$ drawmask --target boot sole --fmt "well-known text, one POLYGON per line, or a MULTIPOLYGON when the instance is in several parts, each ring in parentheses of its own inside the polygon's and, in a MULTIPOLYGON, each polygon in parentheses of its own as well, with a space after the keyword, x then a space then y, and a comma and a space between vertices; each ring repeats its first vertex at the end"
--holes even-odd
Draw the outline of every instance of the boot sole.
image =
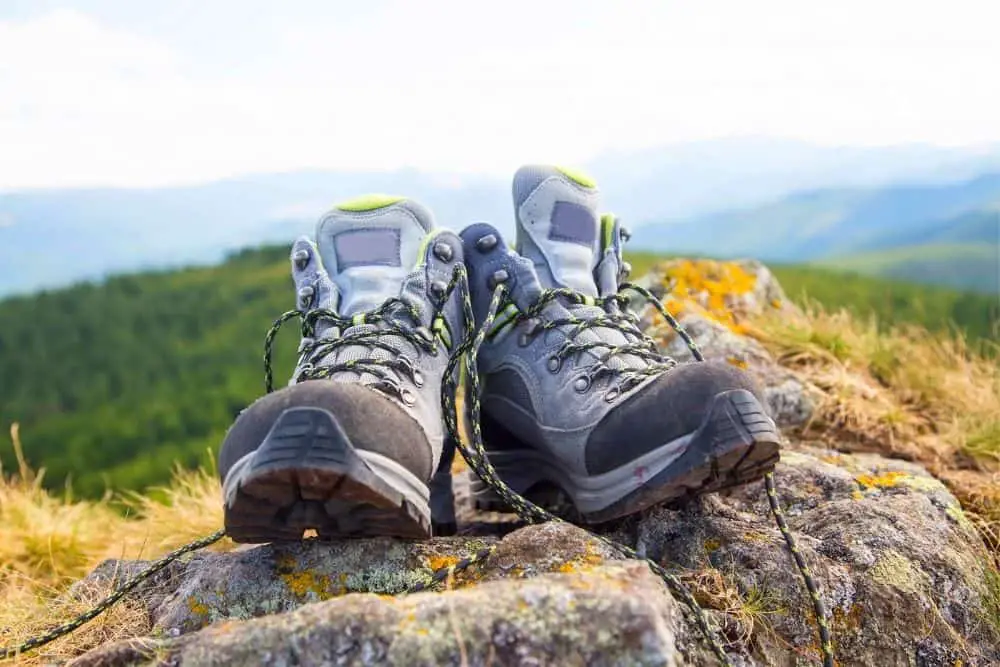
MULTIPOLYGON (((760 479, 775 466, 780 456, 780 434, 758 400, 747 390, 733 390, 718 394, 700 427, 695 431, 670 442, 615 470, 595 476, 579 476, 567 473, 559 463, 536 448, 507 449, 489 453, 489 459, 502 479, 514 490, 533 502, 562 515, 566 513, 552 492, 566 496, 575 511, 572 517, 586 523, 601 523, 633 514, 655 505, 744 485, 760 479)), ((476 478, 471 482, 475 508, 482 511, 512 511, 483 480, 476 478)))
POLYGON ((253 543, 302 540, 305 530, 313 529, 321 539, 385 536, 419 539, 430 537, 429 491, 427 485, 396 462, 373 452, 355 449, 331 412, 319 408, 289 408, 281 414, 260 446, 237 462, 228 473, 224 485, 226 533, 236 542, 253 543))

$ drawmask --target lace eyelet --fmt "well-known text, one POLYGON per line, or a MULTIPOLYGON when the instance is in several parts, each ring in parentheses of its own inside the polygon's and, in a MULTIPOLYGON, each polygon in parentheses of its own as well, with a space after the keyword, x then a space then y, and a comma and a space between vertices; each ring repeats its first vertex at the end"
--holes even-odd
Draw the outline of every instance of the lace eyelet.
POLYGON ((453 257, 453 251, 450 245, 440 242, 433 245, 433 253, 438 259, 444 262, 450 262, 453 257))
POLYGON ((293 254, 293 260, 297 269, 299 270, 303 270, 307 267, 310 257, 310 253, 304 249, 300 249, 293 254))
POLYGON ((424 379, 422 374, 419 370, 415 369, 413 371, 413 381, 415 385, 419 388, 424 385, 424 379))
POLYGON ((404 388, 400 392, 400 397, 404 404, 408 406, 413 406, 416 402, 416 398, 414 394, 409 390, 404 388))
POLYGON ((292 379, 294 383, 298 383, 307 378, 303 377, 308 373, 312 372, 314 369, 313 363, 308 362, 298 367, 292 379))
POLYGON ((558 373, 562 365, 562 361, 560 357, 553 355, 548 359, 547 366, 548 370, 553 374, 558 373))
POLYGON ((496 246, 498 242, 497 235, 489 234, 482 237, 476 241, 476 247, 479 252, 484 253, 488 252, 496 246))
POLYGON ((608 403, 614 402, 622 393, 618 387, 613 387, 605 393, 604 398, 608 403))
POLYGON ((577 377, 573 384, 574 390, 578 393, 584 393, 590 389, 592 382, 589 376, 585 375, 580 375, 582 376, 577 377))
POLYGON ((502 268, 495 271, 487 280, 487 285, 490 290, 494 290, 500 284, 506 283, 509 280, 510 276, 507 270, 502 268))
POLYGON ((313 287, 309 286, 305 286, 298 291, 298 297, 300 305, 300 308, 305 308, 311 305, 315 291, 313 287))
POLYGON ((430 285, 430 290, 435 299, 439 301, 443 298, 447 290, 447 286, 444 282, 440 281, 433 281, 430 285))

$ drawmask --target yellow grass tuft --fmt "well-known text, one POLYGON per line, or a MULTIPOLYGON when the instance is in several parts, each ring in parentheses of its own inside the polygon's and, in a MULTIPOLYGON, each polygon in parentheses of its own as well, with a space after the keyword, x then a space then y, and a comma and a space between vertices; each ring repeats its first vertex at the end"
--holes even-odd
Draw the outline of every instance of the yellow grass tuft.
MULTIPOLYGON (((109 587, 96 587, 68 595, 70 584, 83 577, 104 560, 111 558, 155 558, 189 541, 217 530, 222 525, 221 490, 213 472, 176 470, 171 484, 154 492, 157 500, 135 494, 122 497, 107 496, 97 501, 74 499, 69 490, 55 495, 41 487, 43 472, 32 471, 25 461, 16 423, 10 433, 19 468, 15 474, 0 470, 0 647, 18 644, 84 612, 109 593, 109 587)), ((150 629, 150 620, 140 605, 123 602, 76 632, 25 657, 15 658, 14 665, 36 665, 60 662, 107 641, 145 635, 150 629)), ((234 545, 227 539, 213 546, 217 549, 231 549, 234 545)))
POLYGON ((838 449, 873 451, 922 463, 948 486, 972 515, 994 557, 1000 559, 1000 355, 972 349, 959 333, 934 334, 913 325, 881 330, 874 318, 860 319, 846 311, 828 312, 810 303, 802 315, 765 313, 746 327, 749 333, 763 343, 781 364, 797 371, 818 392, 819 404, 814 420, 799 434, 838 449))
MULTIPOLYGON (((1000 357, 973 351, 959 334, 937 335, 911 326, 882 331, 874 321, 809 305, 802 314, 772 302, 774 310, 754 317, 740 310, 743 296, 754 290, 756 277, 737 263, 701 261, 677 261, 668 266, 666 279, 673 290, 666 300, 672 314, 695 310, 732 329, 756 337, 781 364, 793 370, 812 387, 819 404, 813 421, 792 434, 796 439, 819 441, 836 449, 872 451, 921 462, 950 488, 1000 563, 1000 357)), ((196 538, 212 533, 222 525, 221 491, 214 471, 176 469, 169 484, 148 494, 108 495, 99 500, 77 500, 69 489, 57 494, 42 488, 43 471, 33 472, 25 462, 16 425, 10 431, 19 469, 0 472, 0 646, 14 645, 84 611, 109 592, 97 587, 68 596, 69 586, 107 558, 154 558, 196 538)), ((31 666, 63 661, 103 642, 146 634, 151 623, 141 606, 121 602, 106 614, 76 632, 14 663, 31 666)), ((691 582, 702 602, 731 618, 740 637, 752 637, 755 628, 768 628, 768 616, 785 612, 765 588, 740 591, 716 570, 708 570, 691 582)), ((888 473, 858 478, 863 488, 890 488, 901 479, 888 473)), ((227 551, 236 545, 225 539, 211 548, 227 551)), ((465 469, 461 457, 456 457, 455 471, 465 469)))

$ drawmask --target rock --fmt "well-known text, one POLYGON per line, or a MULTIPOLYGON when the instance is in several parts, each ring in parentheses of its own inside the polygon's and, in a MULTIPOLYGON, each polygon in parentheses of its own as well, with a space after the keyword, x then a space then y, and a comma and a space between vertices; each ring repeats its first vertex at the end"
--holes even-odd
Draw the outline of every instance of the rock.
MULTIPOLYGON (((471 588, 397 598, 358 593, 305 606, 295 611, 241 623, 221 623, 177 640, 161 640, 136 656, 140 662, 158 653, 161 664, 206 665, 397 665, 402 666, 477 665, 601 665, 672 666, 680 664, 675 643, 680 609, 644 564, 633 562, 597 566, 592 569, 547 575, 515 583, 490 582, 471 588)), ((99 651, 77 660, 77 666, 102 664, 99 651)), ((125 655, 127 651, 110 647, 102 650, 125 655)))
MULTIPOLYGON (((774 311, 792 316, 800 313, 797 307, 788 301, 773 274, 758 261, 723 262, 710 260, 673 260, 664 263, 642 281, 663 303, 694 341, 706 359, 722 360, 752 372, 762 383, 769 413, 780 427, 799 426, 809 421, 815 410, 814 392, 795 374, 779 365, 757 341, 745 334, 745 322, 748 317, 774 311)), ((686 344, 651 305, 642 312, 641 322, 647 332, 662 343, 667 354, 680 361, 692 361, 693 357, 686 344)))
MULTIPOLYGON (((942 484, 917 465, 870 455, 844 455, 823 451, 785 452, 776 473, 779 497, 800 550, 817 582, 830 615, 840 665, 995 665, 1000 661, 1000 622, 995 591, 985 584, 990 560, 982 542, 955 499, 942 484)), ((684 569, 688 581, 707 583, 701 599, 733 607, 722 624, 727 633, 758 665, 793 664, 800 654, 818 660, 817 638, 810 602, 779 533, 767 514, 767 501, 759 482, 724 496, 711 496, 682 509, 658 509, 640 520, 634 528, 639 548, 651 557, 684 569)))
MULTIPOLYGON (((677 600, 641 560, 617 560, 615 552, 577 527, 556 523, 521 528, 501 539, 437 538, 422 543, 369 540, 256 547, 231 553, 196 555, 142 593, 155 623, 154 638, 110 645, 81 656, 76 665, 123 665, 143 663, 155 655, 160 664, 203 665, 242 664, 262 660, 267 664, 516 665, 713 665, 718 664, 677 600), (496 547, 484 565, 458 575, 444 591, 392 597, 406 585, 489 543, 496 547)), ((844 455, 814 450, 785 453, 776 473, 780 502, 830 614, 840 665, 992 665, 1000 661, 998 618, 990 618, 990 593, 984 579, 989 555, 952 495, 919 466, 870 455, 844 455)), ((677 508, 659 508, 609 528, 613 536, 636 547, 686 581, 720 630, 735 665, 814 664, 819 655, 810 599, 770 517, 761 482, 722 496, 710 496, 677 508)), ((107 567, 91 576, 106 577, 107 567)))
MULTIPOLYGON (((664 584, 642 560, 628 559, 582 529, 561 522, 523 527, 515 517, 458 509, 460 536, 413 542, 380 539, 255 546, 228 553, 199 553, 171 566, 134 592, 153 622, 153 635, 99 647, 75 659, 74 666, 298 664, 366 665, 718 665, 681 595, 664 584), (449 579, 437 592, 400 594, 438 569, 489 547, 489 558, 449 579)), ((1000 664, 1000 582, 981 539, 948 489, 918 465, 867 454, 847 455, 789 443, 775 472, 779 501, 828 613, 839 665, 966 667, 1000 664)), ((731 663, 737 667, 818 665, 820 654, 812 600, 771 516, 762 481, 727 493, 648 511, 600 529, 665 567, 689 588, 716 629, 731 663)), ((648 280, 707 356, 750 369, 763 383, 770 413, 781 426, 804 424, 814 415, 813 388, 776 362, 746 331, 745 317, 767 311, 797 315, 769 271, 757 262, 676 261, 648 280)), ((77 585, 70 594, 103 590, 146 565, 137 561, 108 561, 77 585)), ((644 323, 676 359, 691 359, 686 346, 647 308, 644 323)), ((458 475, 455 496, 468 503, 468 478, 458 475)))

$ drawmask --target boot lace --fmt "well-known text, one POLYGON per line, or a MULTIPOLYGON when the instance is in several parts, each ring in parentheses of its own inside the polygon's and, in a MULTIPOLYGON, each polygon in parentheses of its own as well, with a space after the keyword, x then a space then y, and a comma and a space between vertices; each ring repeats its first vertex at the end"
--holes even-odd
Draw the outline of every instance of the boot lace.
MULTIPOLYGON (((297 317, 301 322, 301 341, 298 349, 299 361, 292 383, 318 379, 329 379, 339 374, 351 374, 363 380, 371 387, 399 397, 408 404, 414 397, 400 380, 405 379, 419 388, 425 382, 410 353, 404 348, 407 343, 415 353, 436 356, 440 353, 438 336, 421 323, 419 310, 411 303, 397 297, 388 299, 375 309, 344 317, 329 309, 295 310, 286 312, 276 319, 266 335, 264 349, 265 389, 268 394, 273 390, 272 358, 274 341, 282 324, 297 317)), ((440 319, 440 310, 435 310, 432 322, 440 319)))
MULTIPOLYGON (((480 383, 476 361, 479 350, 491 331, 507 295, 507 288, 503 283, 496 285, 485 319, 477 329, 464 265, 458 265, 447 291, 448 295, 458 287, 463 308, 464 336, 449 358, 441 390, 441 402, 449 438, 472 470, 527 523, 566 522, 520 495, 506 484, 489 461, 484 445, 481 427, 480 383), (457 369, 459 363, 464 363, 465 391, 465 412, 470 428, 470 443, 463 442, 458 423, 459 416, 455 399, 460 390, 457 369)), ((811 600, 818 631, 824 667, 834 667, 835 659, 832 635, 819 589, 784 518, 778 499, 772 471, 765 475, 765 487, 772 515, 801 575, 811 600)), ((722 665, 729 667, 733 664, 725 650, 717 630, 713 628, 703 610, 688 588, 673 574, 657 562, 604 535, 581 528, 594 538, 626 558, 644 561, 678 599, 687 607, 710 649, 722 665)), ((609 306, 612 300, 621 311, 628 299, 623 293, 632 289, 654 306, 685 343, 698 363, 704 361, 704 357, 690 336, 654 295, 641 286, 624 282, 617 294, 603 299, 609 306)), ((524 319, 540 316, 545 304, 557 298, 583 298, 570 290, 555 289, 547 291, 524 315, 524 319)), ((622 315, 609 314, 608 318, 599 318, 600 324, 589 324, 582 321, 566 320, 562 325, 569 324, 584 329, 597 326, 620 326, 622 315)), ((628 318, 628 332, 642 341, 641 349, 648 350, 650 339, 638 330, 635 322, 628 318)), ((655 361, 662 366, 673 367, 677 362, 657 354, 663 361, 655 361)), ((611 346, 615 349, 640 349, 638 341, 626 346, 611 346)), ((561 325, 551 320, 549 329, 561 325)), ((471 562, 480 562, 484 559, 478 555, 471 562)), ((599 346, 583 342, 590 349, 599 346)))
POLYGON ((628 292, 635 292, 647 303, 660 306, 660 312, 685 343, 697 361, 703 361, 700 351, 687 333, 652 293, 640 286, 630 283, 623 283, 616 294, 594 298, 568 288, 544 289, 538 299, 525 311, 518 311, 507 321, 512 327, 524 322, 526 326, 522 334, 525 344, 538 335, 557 329, 563 331, 567 340, 551 355, 549 362, 555 370, 566 360, 574 356, 581 360, 586 352, 594 360, 587 365, 582 376, 584 389, 589 388, 599 379, 606 376, 613 380, 605 395, 608 400, 612 400, 647 379, 661 374, 674 368, 678 362, 658 350, 656 342, 638 327, 639 320, 630 310, 632 299, 628 292), (557 300, 569 305, 570 315, 547 319, 545 312, 548 306, 557 300), (600 335, 610 330, 619 333, 627 343, 612 342, 607 335, 600 335), (581 306, 590 311, 601 309, 599 314, 580 316, 581 306), (596 335, 587 340, 581 340, 584 331, 593 331, 596 335))
MULTIPOLYGON (((473 471, 529 524, 563 520, 517 494, 501 479, 487 458, 480 423, 480 386, 476 361, 478 351, 495 322, 499 308, 506 295, 506 287, 502 284, 496 286, 483 326, 476 329, 465 266, 458 264, 441 300, 443 305, 457 288, 463 311, 463 338, 449 357, 441 389, 441 403, 449 438, 473 471), (458 363, 464 363, 466 383, 466 415, 470 422, 471 441, 467 445, 461 437, 456 399, 460 388, 458 363)), ((418 313, 402 300, 391 300, 374 310, 348 320, 329 310, 289 311, 275 321, 265 339, 265 382, 268 393, 273 387, 271 364, 273 341, 283 323, 295 317, 301 318, 304 343, 299 350, 307 357, 324 357, 341 346, 362 344, 387 351, 399 351, 373 334, 398 336, 429 352, 436 347, 436 341, 407 328, 389 312, 401 307, 413 322, 419 322, 418 313), (327 322, 337 329, 346 328, 342 335, 317 342, 314 338, 318 322, 327 322)), ((224 529, 192 542, 168 554, 116 588, 111 594, 92 608, 69 621, 17 645, 0 648, 0 659, 11 658, 65 636, 102 613, 144 582, 184 555, 223 539, 224 529)), ((765 487, 771 512, 809 593, 818 630, 824 667, 834 667, 835 660, 832 635, 819 589, 783 517, 772 472, 765 475, 765 487)), ((626 558, 644 561, 688 609, 709 647, 722 665, 733 666, 717 630, 713 628, 703 610, 686 586, 662 565, 601 534, 587 531, 589 535, 626 558)), ((336 363, 299 372, 295 381, 330 376, 340 372, 371 372, 378 377, 384 377, 386 367, 396 369, 389 361, 359 359, 352 362, 336 363)), ((496 546, 490 546, 434 572, 428 581, 415 584, 407 592, 419 592, 448 579, 456 572, 487 560, 496 546)), ((686 343, 698 361, 704 360, 691 338, 653 295, 642 287, 626 284, 621 289, 633 289, 652 303, 686 343)), ((578 297, 555 290, 547 299, 578 297)), ((637 341, 617 348, 640 349, 637 341)), ((531 310, 537 316, 542 308, 536 304, 531 310)), ((621 307, 620 293, 611 297, 621 307)), ((649 348, 641 333, 643 351, 649 348)), ((638 331, 633 321, 629 333, 638 331)), ((610 314, 608 321, 617 322, 617 318, 610 314)), ((582 323, 569 321, 575 327, 582 323)))

